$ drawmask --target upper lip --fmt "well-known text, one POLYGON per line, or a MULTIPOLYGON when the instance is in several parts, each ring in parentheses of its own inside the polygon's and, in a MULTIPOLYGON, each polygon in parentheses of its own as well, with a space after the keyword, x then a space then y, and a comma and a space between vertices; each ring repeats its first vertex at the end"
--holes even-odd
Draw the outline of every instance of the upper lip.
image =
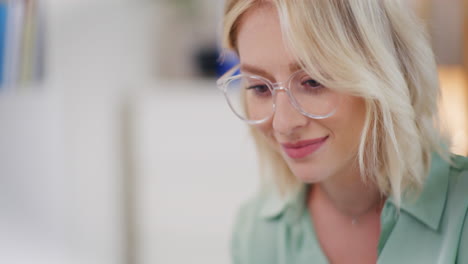
POLYGON ((326 137, 322 137, 308 140, 299 141, 294 143, 290 142, 280 144, 285 148, 298 148, 305 147, 305 146, 321 142, 328 138, 328 136, 324 136, 326 137))

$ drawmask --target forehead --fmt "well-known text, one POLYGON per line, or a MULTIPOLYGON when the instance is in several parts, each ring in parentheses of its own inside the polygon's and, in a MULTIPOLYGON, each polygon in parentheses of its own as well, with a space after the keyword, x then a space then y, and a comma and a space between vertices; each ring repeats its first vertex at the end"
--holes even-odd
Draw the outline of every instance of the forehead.
POLYGON ((266 4, 253 8, 245 13, 242 17, 240 21, 237 33, 237 42, 239 55, 241 63, 250 64, 271 72, 285 68, 289 68, 289 64, 294 64, 295 62, 285 45, 279 19, 276 8, 270 4, 266 4))

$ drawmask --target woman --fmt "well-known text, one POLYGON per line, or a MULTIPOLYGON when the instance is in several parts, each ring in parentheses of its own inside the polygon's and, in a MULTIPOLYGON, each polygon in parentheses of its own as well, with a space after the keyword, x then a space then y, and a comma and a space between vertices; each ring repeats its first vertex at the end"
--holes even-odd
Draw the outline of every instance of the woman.
POLYGON ((233 233, 232 250, 234 264, 314 263, 468 263, 468 158, 448 154, 446 149, 447 142, 437 128, 438 79, 433 55, 421 26, 407 8, 396 0, 232 0, 227 3, 224 21, 224 44, 238 54, 241 64, 217 82, 234 113, 250 125, 264 170, 264 183, 258 195, 241 208, 233 233))

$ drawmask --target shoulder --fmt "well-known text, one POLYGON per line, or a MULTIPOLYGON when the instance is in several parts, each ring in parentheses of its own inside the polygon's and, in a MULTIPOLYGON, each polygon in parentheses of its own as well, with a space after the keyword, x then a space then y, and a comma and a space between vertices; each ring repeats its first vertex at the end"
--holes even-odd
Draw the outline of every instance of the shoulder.
POLYGON ((259 193, 242 204, 237 212, 231 236, 231 254, 234 264, 241 264, 254 263, 259 264, 266 263, 271 264, 275 263, 275 255, 271 252, 277 252, 276 245, 278 230, 281 221, 279 217, 270 218, 264 214, 267 209, 272 198, 271 194, 265 193, 259 193))
POLYGON ((468 247, 468 209, 465 215, 464 225, 461 234, 460 243, 458 247, 458 252, 457 263, 468 263, 468 250, 466 250, 468 247))
POLYGON ((461 227, 459 240, 458 249, 457 263, 468 263, 468 251, 465 249, 468 248, 468 157, 458 156, 453 156, 452 160, 450 178, 450 191, 448 195, 452 204, 459 209, 461 221, 461 227))
POLYGON ((455 222, 464 223, 468 209, 468 158, 463 156, 453 155, 451 158, 450 163, 448 179, 448 188, 446 197, 445 214, 447 219, 452 219, 452 221, 456 221, 453 219, 459 219, 455 222))

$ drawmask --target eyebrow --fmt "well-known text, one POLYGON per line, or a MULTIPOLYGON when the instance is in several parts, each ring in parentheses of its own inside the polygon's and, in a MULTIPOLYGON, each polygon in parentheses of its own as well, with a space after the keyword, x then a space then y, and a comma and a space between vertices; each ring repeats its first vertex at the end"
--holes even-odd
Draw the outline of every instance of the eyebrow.
POLYGON ((270 80, 274 80, 274 79, 271 74, 270 74, 264 70, 255 66, 248 64, 241 64, 240 68, 241 72, 247 72, 251 74, 259 75, 260 76, 265 77, 270 80))
MULTIPOLYGON (((240 69, 242 72, 246 72, 264 77, 265 77, 270 80, 274 80, 273 76, 269 73, 262 69, 253 65, 247 64, 242 64, 240 65, 240 69)), ((290 73, 293 73, 302 68, 298 63, 291 63, 287 66, 289 66, 290 73)))
POLYGON ((290 72, 293 73, 303 68, 302 67, 299 63, 290 63, 289 66, 290 72))

